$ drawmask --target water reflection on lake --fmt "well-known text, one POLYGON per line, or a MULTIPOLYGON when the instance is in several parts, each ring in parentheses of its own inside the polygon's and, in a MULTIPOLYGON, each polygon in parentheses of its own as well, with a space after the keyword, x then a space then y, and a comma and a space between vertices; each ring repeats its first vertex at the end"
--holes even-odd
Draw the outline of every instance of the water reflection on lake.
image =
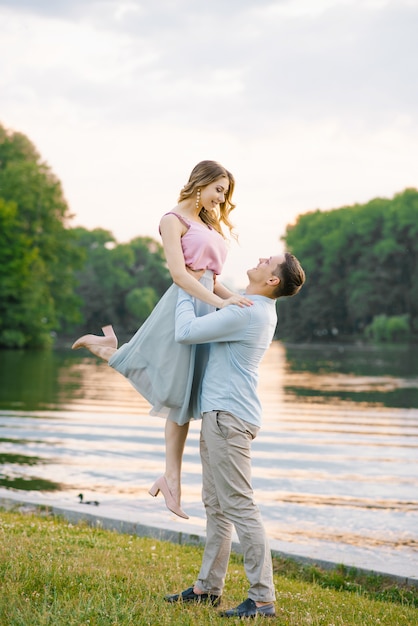
MULTIPOLYGON (((275 541, 298 545, 299 553, 305 545, 317 545, 317 554, 327 554, 327 549, 368 550, 394 551, 408 559, 416 559, 418 545, 418 355, 413 348, 369 348, 332 346, 284 346, 276 341, 262 363, 259 388, 264 410, 264 425, 253 445, 253 482, 270 537, 275 541)), ((167 513, 161 501, 157 502, 146 493, 152 482, 164 469, 163 420, 147 416, 148 405, 122 377, 104 363, 84 353, 58 350, 53 352, 2 352, 0 370, 0 495, 40 492, 51 500, 56 496, 74 502, 80 492, 115 507, 127 506, 134 515, 151 509, 163 516, 167 513)), ((200 465, 198 451, 199 422, 193 422, 187 442, 184 459, 184 509, 203 524, 204 512, 200 500, 200 465)))

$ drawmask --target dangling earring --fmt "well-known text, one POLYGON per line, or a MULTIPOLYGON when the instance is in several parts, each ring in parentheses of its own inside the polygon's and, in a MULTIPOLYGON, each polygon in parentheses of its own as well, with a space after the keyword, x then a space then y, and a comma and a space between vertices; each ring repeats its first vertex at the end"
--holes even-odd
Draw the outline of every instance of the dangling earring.
POLYGON ((199 211, 200 211, 200 202, 201 192, 200 188, 197 189, 196 204, 196 210, 199 211))

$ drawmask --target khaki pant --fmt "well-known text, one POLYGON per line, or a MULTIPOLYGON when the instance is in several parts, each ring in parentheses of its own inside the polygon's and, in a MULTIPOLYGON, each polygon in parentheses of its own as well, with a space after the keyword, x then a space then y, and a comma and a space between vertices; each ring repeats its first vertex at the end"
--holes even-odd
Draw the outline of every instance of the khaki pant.
POLYGON ((245 571, 250 584, 248 597, 255 601, 272 602, 275 598, 273 579, 271 553, 259 510, 254 501, 253 491, 251 483, 251 443, 259 431, 258 427, 246 422, 227 412, 221 411, 212 411, 203 414, 200 441, 200 450, 202 465, 203 499, 206 511, 207 521, 206 543, 201 567, 196 584, 201 590, 212 594, 221 595, 223 589, 231 548, 233 526, 238 536, 243 553, 245 571))

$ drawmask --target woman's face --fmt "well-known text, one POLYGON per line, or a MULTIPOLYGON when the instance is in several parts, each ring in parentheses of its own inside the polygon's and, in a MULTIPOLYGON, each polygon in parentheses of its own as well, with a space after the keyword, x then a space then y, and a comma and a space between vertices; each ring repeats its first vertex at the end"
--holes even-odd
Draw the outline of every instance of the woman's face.
POLYGON ((223 203, 229 188, 229 179, 226 177, 220 177, 220 178, 206 186, 201 189, 201 196, 200 203, 202 207, 209 211, 218 208, 219 204, 223 203))

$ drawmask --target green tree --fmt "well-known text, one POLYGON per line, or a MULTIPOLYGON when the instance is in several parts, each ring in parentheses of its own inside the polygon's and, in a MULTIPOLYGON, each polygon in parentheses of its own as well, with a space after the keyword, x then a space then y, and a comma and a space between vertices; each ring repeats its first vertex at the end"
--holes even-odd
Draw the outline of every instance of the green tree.
POLYGON ((41 159, 33 144, 22 134, 8 131, 0 125, 0 178, 2 265, 0 276, 0 345, 8 347, 43 347, 51 344, 53 333, 60 329, 61 325, 77 319, 79 302, 74 293, 74 270, 81 261, 72 236, 66 226, 71 217, 59 182, 50 169, 41 159))
POLYGON ((126 244, 117 244, 111 232, 101 229, 87 230, 83 228, 75 228, 73 232, 84 259, 84 264, 77 274, 78 285, 76 291, 81 301, 81 311, 82 323, 77 330, 81 332, 91 332, 110 322, 119 333, 131 334, 139 327, 149 314, 159 298, 168 287, 171 281, 161 245, 150 237, 139 237, 126 244))
POLYGON ((154 288, 150 287, 145 287, 141 288, 133 288, 127 295, 125 301, 126 309, 136 321, 140 324, 146 319, 158 301, 158 297, 154 288))
POLYGON ((17 205, 13 202, 7 202, 0 198, 0 345, 7 347, 22 347, 26 344, 25 324, 30 304, 31 289, 30 288, 32 275, 31 271, 36 263, 36 252, 28 246, 28 239, 20 230, 17 215, 17 205))
POLYGON ((365 335, 370 338, 378 342, 392 342, 401 341, 408 338, 410 335, 409 315, 387 316, 383 314, 374 317, 371 323, 365 328, 365 335))
POLYGON ((283 300, 278 302, 279 322, 277 337, 295 340, 310 340, 360 337, 376 316, 385 315, 389 317, 406 315, 410 326, 410 333, 418 335, 418 288, 414 279, 418 269, 418 190, 408 189, 390 199, 375 199, 363 205, 355 205, 325 212, 315 211, 301 215, 294 225, 288 226, 284 239, 287 248, 300 259, 307 273, 307 282, 296 299, 283 300))

